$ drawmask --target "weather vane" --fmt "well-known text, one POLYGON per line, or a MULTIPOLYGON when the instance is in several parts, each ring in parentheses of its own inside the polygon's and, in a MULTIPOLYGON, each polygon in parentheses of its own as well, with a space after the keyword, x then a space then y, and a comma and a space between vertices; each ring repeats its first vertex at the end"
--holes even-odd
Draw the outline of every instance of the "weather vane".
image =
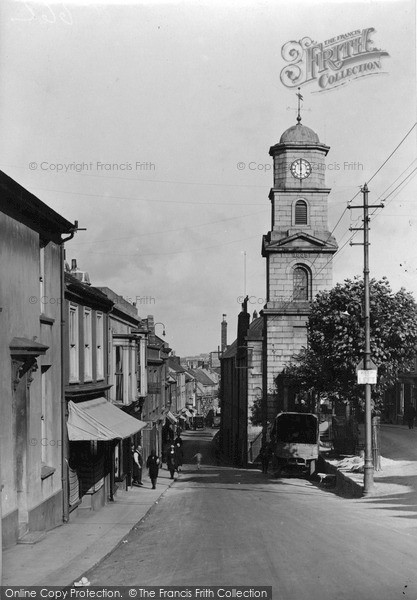
POLYGON ((298 125, 301 121, 301 117, 300 112, 301 104, 300 104, 303 99, 303 97, 300 92, 301 87, 298 87, 298 93, 296 93, 296 95, 298 99, 298 113, 297 117, 298 125))

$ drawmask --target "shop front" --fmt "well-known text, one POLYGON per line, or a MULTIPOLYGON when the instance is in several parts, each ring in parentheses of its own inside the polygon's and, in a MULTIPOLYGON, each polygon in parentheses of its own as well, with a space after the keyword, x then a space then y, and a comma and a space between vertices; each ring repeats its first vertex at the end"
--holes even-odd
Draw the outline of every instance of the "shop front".
POLYGON ((129 415, 109 402, 105 397, 95 399, 76 403, 71 400, 68 404, 68 418, 67 425, 69 444, 68 476, 69 484, 69 510, 71 511, 78 507, 97 510, 113 499, 117 488, 115 481, 119 478, 121 467, 121 447, 128 456, 130 445, 136 434, 146 427, 146 423, 129 415))

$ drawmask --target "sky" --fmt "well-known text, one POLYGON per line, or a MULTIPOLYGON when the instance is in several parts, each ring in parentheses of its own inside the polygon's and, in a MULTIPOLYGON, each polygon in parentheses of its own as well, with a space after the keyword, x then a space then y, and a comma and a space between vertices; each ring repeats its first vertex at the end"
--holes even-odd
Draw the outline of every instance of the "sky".
POLYGON ((403 286, 417 297, 416 127, 404 138, 416 122, 416 18, 414 1, 230 1, 176 1, 79 2, 3 2, 0 9, 0 77, 0 169, 70 221, 78 220, 81 230, 66 246, 67 262, 76 257, 79 268, 88 272, 93 286, 108 286, 123 297, 136 302, 141 318, 153 313, 156 322, 163 323, 170 346, 181 357, 215 350, 220 344, 220 321, 227 314, 229 344, 236 336, 236 324, 243 293, 250 295, 249 311, 262 309, 266 293, 266 262, 261 255, 262 236, 271 229, 269 191, 273 184, 269 149, 296 120, 297 89, 284 84, 280 76, 287 64, 283 47, 291 41, 309 39, 318 44, 347 33, 372 28, 371 45, 385 52, 375 73, 356 78, 347 77, 341 86, 321 88, 317 80, 301 84, 303 123, 313 129, 329 148, 325 184, 332 189, 329 198, 329 227, 341 247, 334 259, 334 284, 363 273, 362 246, 349 246, 349 226, 360 226, 360 211, 346 209, 347 203, 360 204, 360 186, 369 181, 369 202, 376 205, 386 198, 386 208, 376 211, 371 223, 370 265, 372 278, 386 276, 395 291, 403 286))

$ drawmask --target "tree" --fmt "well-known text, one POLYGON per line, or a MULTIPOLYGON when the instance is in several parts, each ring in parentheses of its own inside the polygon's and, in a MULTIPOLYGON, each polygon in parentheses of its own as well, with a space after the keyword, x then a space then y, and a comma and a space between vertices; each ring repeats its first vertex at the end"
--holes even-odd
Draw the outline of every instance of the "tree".
MULTIPOLYGON (((356 366, 363 357, 364 347, 363 298, 364 285, 362 279, 357 277, 335 286, 332 290, 319 293, 312 304, 307 327, 308 347, 302 351, 295 361, 288 366, 285 373, 301 390, 322 392, 341 400, 349 400, 363 397, 363 386, 357 384, 356 366)), ((387 278, 377 281, 373 279, 370 283, 370 296, 371 358, 378 368, 378 383, 372 387, 372 394, 375 411, 380 408, 383 392, 397 382, 399 373, 410 371, 417 352, 417 305, 412 295, 403 288, 393 294, 387 278)))
POLYGON ((250 408, 251 412, 250 419, 252 425, 257 426, 262 425, 262 398, 260 397, 256 397, 253 402, 253 403, 250 408))

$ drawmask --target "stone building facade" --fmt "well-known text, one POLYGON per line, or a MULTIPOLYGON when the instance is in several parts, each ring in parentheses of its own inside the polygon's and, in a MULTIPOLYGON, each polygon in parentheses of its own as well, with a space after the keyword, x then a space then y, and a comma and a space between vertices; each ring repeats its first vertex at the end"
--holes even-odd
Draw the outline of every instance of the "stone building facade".
POLYGON ((332 284, 332 258, 337 249, 336 241, 328 229, 328 196, 331 190, 326 187, 325 178, 326 167, 325 160, 329 147, 321 143, 316 133, 302 124, 299 116, 298 123, 284 132, 278 144, 271 147, 269 152, 274 162, 274 183, 269 195, 271 203, 271 231, 263 237, 262 254, 266 259, 266 275, 267 301, 262 313, 264 322, 263 331, 263 409, 265 430, 268 421, 271 422, 280 410, 288 410, 292 407, 290 394, 284 380, 277 390, 276 380, 286 366, 307 344, 307 334, 306 325, 312 300, 319 291, 330 288, 332 284))

